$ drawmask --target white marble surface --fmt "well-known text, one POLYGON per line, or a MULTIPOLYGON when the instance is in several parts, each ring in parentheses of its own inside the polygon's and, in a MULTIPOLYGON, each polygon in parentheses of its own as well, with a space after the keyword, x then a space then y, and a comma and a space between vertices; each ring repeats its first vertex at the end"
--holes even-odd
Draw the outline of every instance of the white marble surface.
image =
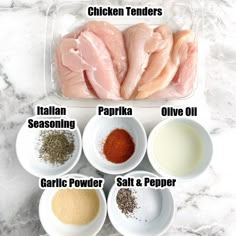
MULTIPOLYGON (((234 0, 218 0, 214 1, 200 0, 203 10, 203 30, 199 32, 201 37, 207 39, 210 53, 206 57, 206 88, 197 98, 193 99, 188 103, 199 106, 199 119, 209 128, 214 144, 214 154, 212 163, 209 169, 199 178, 187 183, 178 183, 177 187, 173 190, 177 211, 173 224, 164 236, 236 236, 236 189, 235 185, 236 173, 236 154, 235 150, 236 130, 236 63, 232 61, 236 56, 235 43, 236 21, 234 16, 236 8, 234 0)), ((45 233, 40 224, 38 213, 38 204, 41 193, 38 187, 38 179, 25 172, 18 162, 15 151, 15 141, 18 130, 27 117, 33 115, 34 104, 50 104, 51 99, 45 97, 43 82, 43 38, 45 22, 45 13, 50 1, 30 0, 0 0, 0 236, 37 236, 45 233)), ((155 108, 136 108, 135 113, 144 125, 148 134, 159 119, 159 110, 155 108)), ((69 115, 78 120, 79 127, 82 131, 89 118, 96 112, 94 108, 69 108, 69 115)), ((83 157, 73 171, 96 176, 102 176, 83 157)), ((115 236, 120 234, 107 221, 98 236, 115 236)), ((152 170, 146 157, 138 169, 152 170)), ((113 180, 110 176, 105 175, 106 184, 105 191, 108 192, 113 180)))

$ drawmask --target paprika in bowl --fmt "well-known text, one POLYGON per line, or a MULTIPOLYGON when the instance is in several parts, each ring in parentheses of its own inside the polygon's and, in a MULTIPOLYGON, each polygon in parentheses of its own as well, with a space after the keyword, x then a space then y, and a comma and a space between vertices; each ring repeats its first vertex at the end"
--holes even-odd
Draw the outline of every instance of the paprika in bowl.
POLYGON ((141 123, 134 117, 115 117, 109 118, 98 116, 94 116, 88 123, 84 130, 83 137, 83 150, 86 157, 91 164, 97 169, 102 172, 115 175, 125 173, 137 167, 142 160, 146 152, 147 140, 146 133, 141 123))

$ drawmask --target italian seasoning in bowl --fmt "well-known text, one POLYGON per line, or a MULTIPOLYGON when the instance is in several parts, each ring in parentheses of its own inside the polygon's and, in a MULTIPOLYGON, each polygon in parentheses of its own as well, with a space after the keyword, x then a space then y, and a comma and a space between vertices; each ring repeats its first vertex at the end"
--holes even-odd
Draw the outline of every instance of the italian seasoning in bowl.
POLYGON ((79 160, 81 155, 82 147, 81 135, 79 130, 76 126, 74 130, 41 129, 29 128, 26 121, 21 128, 17 136, 16 145, 16 150, 17 156, 23 168, 31 174, 38 177, 52 177, 65 174, 71 170, 75 166, 79 160))
POLYGON ((45 131, 41 131, 39 138, 40 146, 41 144, 39 151, 39 157, 43 159, 43 160, 52 164, 58 164, 62 165, 63 164, 71 157, 73 152, 75 148, 74 139, 73 133, 71 131, 59 130, 43 130, 45 131))

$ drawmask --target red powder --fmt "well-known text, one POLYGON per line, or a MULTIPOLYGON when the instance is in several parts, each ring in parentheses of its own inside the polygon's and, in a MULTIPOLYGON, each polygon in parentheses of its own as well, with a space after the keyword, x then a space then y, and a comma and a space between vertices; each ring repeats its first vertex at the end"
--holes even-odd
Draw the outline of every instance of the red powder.
POLYGON ((126 161, 131 157, 134 152, 135 148, 135 143, 134 145, 133 139, 127 131, 123 129, 114 129, 108 136, 105 141, 103 148, 103 152, 105 155, 107 160, 114 163, 122 163, 126 161))

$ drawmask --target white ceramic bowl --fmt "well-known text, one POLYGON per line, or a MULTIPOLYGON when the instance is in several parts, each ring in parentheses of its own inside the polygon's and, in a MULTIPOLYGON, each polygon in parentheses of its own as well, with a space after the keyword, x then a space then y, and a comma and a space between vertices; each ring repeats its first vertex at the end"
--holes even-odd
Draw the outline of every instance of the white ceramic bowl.
POLYGON ((38 141, 40 133, 40 129, 33 129, 29 128, 26 121, 21 128, 17 136, 16 143, 16 151, 19 161, 25 170, 31 174, 38 177, 51 177, 56 176, 63 175, 69 172, 76 164, 79 160, 81 155, 82 149, 82 144, 80 130, 76 127, 75 131, 70 131, 73 132, 75 149, 71 157, 64 164, 60 165, 53 165, 39 158, 39 149, 40 145, 38 141))
POLYGON ((147 143, 147 139, 145 131, 142 125, 138 120, 133 117, 121 117, 107 118, 99 116, 94 116, 90 120, 85 128, 83 135, 83 150, 85 155, 90 163, 97 169, 105 173, 111 174, 115 175, 125 173, 135 168, 142 160, 145 154, 146 150, 147 143), (108 161, 105 156, 102 152, 103 143, 111 131, 118 128, 123 129, 127 131, 132 137, 135 144, 135 151, 133 154, 126 162, 118 164, 108 161))
MULTIPOLYGON (((51 203, 54 195, 58 190, 56 187, 51 189, 46 189, 43 193, 40 200, 39 207, 39 215, 41 223, 45 231, 51 236, 95 236, 99 232, 103 225, 105 221, 107 213, 106 199, 103 190, 99 189, 96 189, 97 194, 99 199, 99 210, 96 218, 92 220, 89 224, 82 226, 66 225, 59 221, 53 213, 51 207, 51 203)), ((77 174, 71 174, 64 176, 67 177, 83 178, 88 176, 77 174)))
MULTIPOLYGON (((173 197, 169 189, 162 189, 164 190, 149 188, 136 189, 136 200, 139 208, 135 210, 134 215, 136 217, 126 217, 121 211, 118 207, 116 202, 116 198, 119 188, 114 184, 110 191, 108 198, 108 214, 111 222, 118 232, 125 236, 155 236, 163 234, 168 229, 172 222, 174 217, 175 209, 173 197)), ((124 176, 142 177, 147 176, 154 177, 158 177, 150 172, 142 171, 134 171, 124 176)))
MULTIPOLYGON (((213 148, 211 138, 209 134, 203 126, 197 122, 191 119, 185 118, 171 118, 163 121, 156 125, 151 132, 148 138, 148 143, 147 152, 149 160, 151 164, 156 171, 158 173, 162 176, 172 178, 174 178, 181 181, 193 179, 201 174, 206 170, 209 165, 212 158, 213 148), (201 143, 202 154, 200 159, 197 163, 193 170, 188 173, 189 174, 180 175, 176 175, 172 174, 168 171, 162 167, 155 156, 153 148, 154 144, 154 138, 157 132, 159 132, 160 128, 169 124, 173 122, 180 122, 188 125, 194 129, 199 137, 199 139, 201 143)), ((168 148, 172 148, 171 146, 168 148)))

